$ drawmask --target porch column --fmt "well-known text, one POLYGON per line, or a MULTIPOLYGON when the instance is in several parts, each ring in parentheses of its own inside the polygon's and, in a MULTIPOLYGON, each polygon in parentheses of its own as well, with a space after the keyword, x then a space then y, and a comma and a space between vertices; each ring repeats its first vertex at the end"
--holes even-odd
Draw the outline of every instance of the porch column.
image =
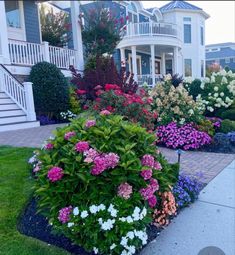
POLYGON ((120 48, 121 62, 121 66, 126 66, 125 50, 125 48, 120 48))
POLYGON ((136 51, 136 46, 131 46, 132 58, 132 72, 134 75, 134 80, 137 81, 138 81, 137 72, 137 66, 136 51))
POLYGON ((174 47, 173 58, 174 67, 173 70, 173 74, 177 74, 178 72, 178 47, 174 47))
POLYGON ((154 46, 155 47, 154 45, 150 45, 151 53, 151 66, 152 74, 151 72, 152 80, 152 84, 154 87, 155 83, 155 50, 154 46))
POLYGON ((166 73, 165 58, 165 53, 163 53, 165 52, 161 53, 161 65, 162 63, 161 67, 161 71, 162 75, 165 75, 166 73))
POLYGON ((70 1, 71 9, 71 20, 72 26, 73 42, 74 48, 76 51, 75 59, 76 61, 76 67, 79 71, 83 71, 84 69, 83 47, 82 43, 81 26, 79 22, 80 6, 80 5, 79 1, 70 1))
POLYGON ((8 35, 6 18, 5 5, 4 1, 0 1, 0 22, 1 26, 0 33, 0 63, 3 64, 10 64, 10 58, 8 46, 8 35))

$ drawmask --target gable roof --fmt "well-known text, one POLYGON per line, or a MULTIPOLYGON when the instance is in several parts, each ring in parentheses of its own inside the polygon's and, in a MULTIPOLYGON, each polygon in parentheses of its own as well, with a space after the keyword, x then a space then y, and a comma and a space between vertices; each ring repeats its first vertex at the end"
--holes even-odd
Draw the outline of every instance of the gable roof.
POLYGON ((230 58, 228 57, 233 58, 235 55, 235 50, 229 47, 225 48, 221 48, 219 51, 211 52, 206 52, 206 60, 210 59, 223 58, 230 58))
POLYGON ((169 3, 165 5, 160 8, 161 12, 164 12, 170 10, 176 9, 193 10, 202 10, 202 9, 196 6, 182 0, 180 1, 172 1, 169 3))

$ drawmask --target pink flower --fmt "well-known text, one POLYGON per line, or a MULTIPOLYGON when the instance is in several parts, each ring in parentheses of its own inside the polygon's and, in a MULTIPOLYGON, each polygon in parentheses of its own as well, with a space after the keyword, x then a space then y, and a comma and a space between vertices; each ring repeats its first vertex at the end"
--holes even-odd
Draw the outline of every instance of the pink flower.
POLYGON ((148 199, 149 206, 152 208, 154 208, 155 207, 157 203, 157 199, 155 195, 154 195, 148 199))
POLYGON ((112 113, 107 110, 102 110, 100 113, 100 115, 110 115, 112 113))
POLYGON ((63 176, 64 175, 63 170, 62 168, 58 167, 54 166, 56 167, 52 167, 48 172, 47 175, 48 179, 52 182, 55 182, 61 179, 63 176))
POLYGON ((120 184, 118 188, 118 196, 123 197, 125 199, 131 198, 130 197, 130 196, 132 193, 132 186, 130 185, 126 182, 121 184, 120 184))
POLYGON ((154 193, 152 188, 150 185, 145 188, 143 188, 139 191, 143 199, 146 200, 150 199, 153 195, 153 193, 154 193))
POLYGON ((77 143, 76 143, 75 147, 75 151, 79 152, 83 152, 88 150, 89 148, 89 143, 85 141, 81 141, 77 143))
POLYGON ((41 170, 39 169, 41 169, 39 164, 38 164, 34 167, 33 172, 35 173, 39 171, 41 170))
POLYGON ((71 132, 67 132, 64 136, 64 139, 67 140, 68 140, 72 137, 76 135, 77 134, 73 131, 69 131, 71 132))
POLYGON ((141 176, 145 179, 143 180, 147 180, 151 178, 152 176, 152 170, 150 169, 145 170, 141 171, 141 176))
POLYGON ((143 166, 147 166, 153 168, 154 166, 154 161, 155 163, 154 158, 154 157, 148 154, 147 154, 145 155, 144 155, 141 161, 141 162, 143 166))
POLYGON ((95 149, 90 148, 90 149, 84 152, 84 154, 86 158, 85 157, 84 162, 89 163, 93 162, 96 157, 100 155, 99 154, 95 149))
POLYGON ((106 165, 106 161, 104 157, 99 156, 95 158, 94 161, 94 165, 91 171, 91 174, 94 175, 98 175, 100 174, 107 169, 106 165))
POLYGON ((96 121, 94 120, 88 120, 85 125, 86 128, 89 128, 96 125, 96 121))
POLYGON ((109 154, 105 154, 104 156, 106 163, 106 167, 109 168, 115 168, 117 165, 119 161, 119 156, 117 154, 113 153, 107 153, 109 154))
POLYGON ((154 164, 154 168, 157 170, 161 170, 162 168, 161 164, 159 162, 155 161, 154 164))
POLYGON ((72 206, 68 206, 70 207, 61 208, 63 209, 59 210, 59 215, 58 217, 59 221, 63 223, 63 224, 69 221, 70 219, 70 214, 72 210, 72 206))
POLYGON ((51 143, 47 143, 44 147, 45 150, 50 150, 54 148, 54 145, 51 143))
POLYGON ((150 181, 150 187, 152 188, 153 192, 157 191, 159 189, 159 185, 157 180, 153 178, 151 178, 150 181))

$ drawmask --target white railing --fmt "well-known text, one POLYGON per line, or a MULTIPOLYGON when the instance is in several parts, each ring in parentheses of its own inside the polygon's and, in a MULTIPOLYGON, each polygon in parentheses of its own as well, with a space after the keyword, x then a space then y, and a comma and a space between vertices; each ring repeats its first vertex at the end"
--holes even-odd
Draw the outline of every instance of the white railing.
POLYGON ((10 60, 12 64, 19 65, 28 66, 32 66, 39 62, 46 61, 55 64, 58 68, 69 69, 69 65, 76 65, 75 59, 76 51, 71 49, 67 49, 48 45, 48 42, 43 42, 43 44, 32 43, 23 41, 13 40, 9 39, 9 48, 10 60))
POLYGON ((126 28, 124 33, 124 37, 143 36, 152 36, 161 35, 177 37, 178 35, 177 25, 176 24, 161 22, 163 23, 149 22, 143 22, 139 23, 130 23, 126 25, 126 28))
POLYGON ((27 65, 31 66, 34 65, 39 62, 43 61, 44 59, 43 45, 34 43, 24 42, 26 41, 9 40, 9 46, 10 60, 12 64, 23 65, 27 65))
POLYGON ((67 49, 51 46, 49 46, 49 52, 50 62, 56 65, 57 67, 62 68, 69 69, 69 66, 72 65, 74 66, 75 64, 75 50, 67 49))
POLYGON ((6 93, 12 100, 14 102, 18 105, 20 109, 21 109, 26 113, 28 122, 29 121, 34 121, 36 120, 36 116, 34 106, 33 94, 32 87, 32 83, 30 82, 26 82, 22 84, 2 65, 0 65, 0 91, 2 91, 6 93))
POLYGON ((159 74, 157 74, 155 75, 155 79, 153 83, 153 79, 151 74, 148 74, 144 75, 137 75, 138 85, 140 86, 144 86, 142 85, 146 84, 149 86, 147 87, 152 87, 156 85, 157 83, 157 82, 161 81, 161 80, 163 76, 159 74))

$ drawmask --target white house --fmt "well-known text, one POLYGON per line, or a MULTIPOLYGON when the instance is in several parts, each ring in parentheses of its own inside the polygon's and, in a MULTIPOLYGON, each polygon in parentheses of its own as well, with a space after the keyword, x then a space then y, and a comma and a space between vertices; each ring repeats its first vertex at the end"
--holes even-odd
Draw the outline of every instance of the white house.
MULTIPOLYGON (((144 9, 142 1, 104 1, 104 7, 109 9, 119 18, 124 18, 125 26, 123 30, 122 38, 113 56, 118 67, 122 62, 126 64, 127 69, 134 73, 135 79, 141 84, 147 82, 151 87, 163 75, 167 73, 183 75, 185 77, 190 76, 199 78, 205 76, 205 20, 210 16, 201 9, 185 1, 173 1, 159 8, 144 9)), ((0 2, 0 22, 1 26, 0 33, 0 131, 5 130, 38 126, 35 115, 31 83, 21 83, 16 77, 29 74, 31 67, 38 62, 45 61, 53 63, 59 67, 66 76, 70 75, 68 68, 71 63, 79 70, 83 71, 83 53, 81 33, 81 29, 78 21, 81 8, 95 8, 95 1, 82 1, 82 7, 78 1, 50 1, 69 12, 72 25, 72 41, 69 48, 53 47, 42 41, 38 8, 42 1, 5 0, 0 2)))

